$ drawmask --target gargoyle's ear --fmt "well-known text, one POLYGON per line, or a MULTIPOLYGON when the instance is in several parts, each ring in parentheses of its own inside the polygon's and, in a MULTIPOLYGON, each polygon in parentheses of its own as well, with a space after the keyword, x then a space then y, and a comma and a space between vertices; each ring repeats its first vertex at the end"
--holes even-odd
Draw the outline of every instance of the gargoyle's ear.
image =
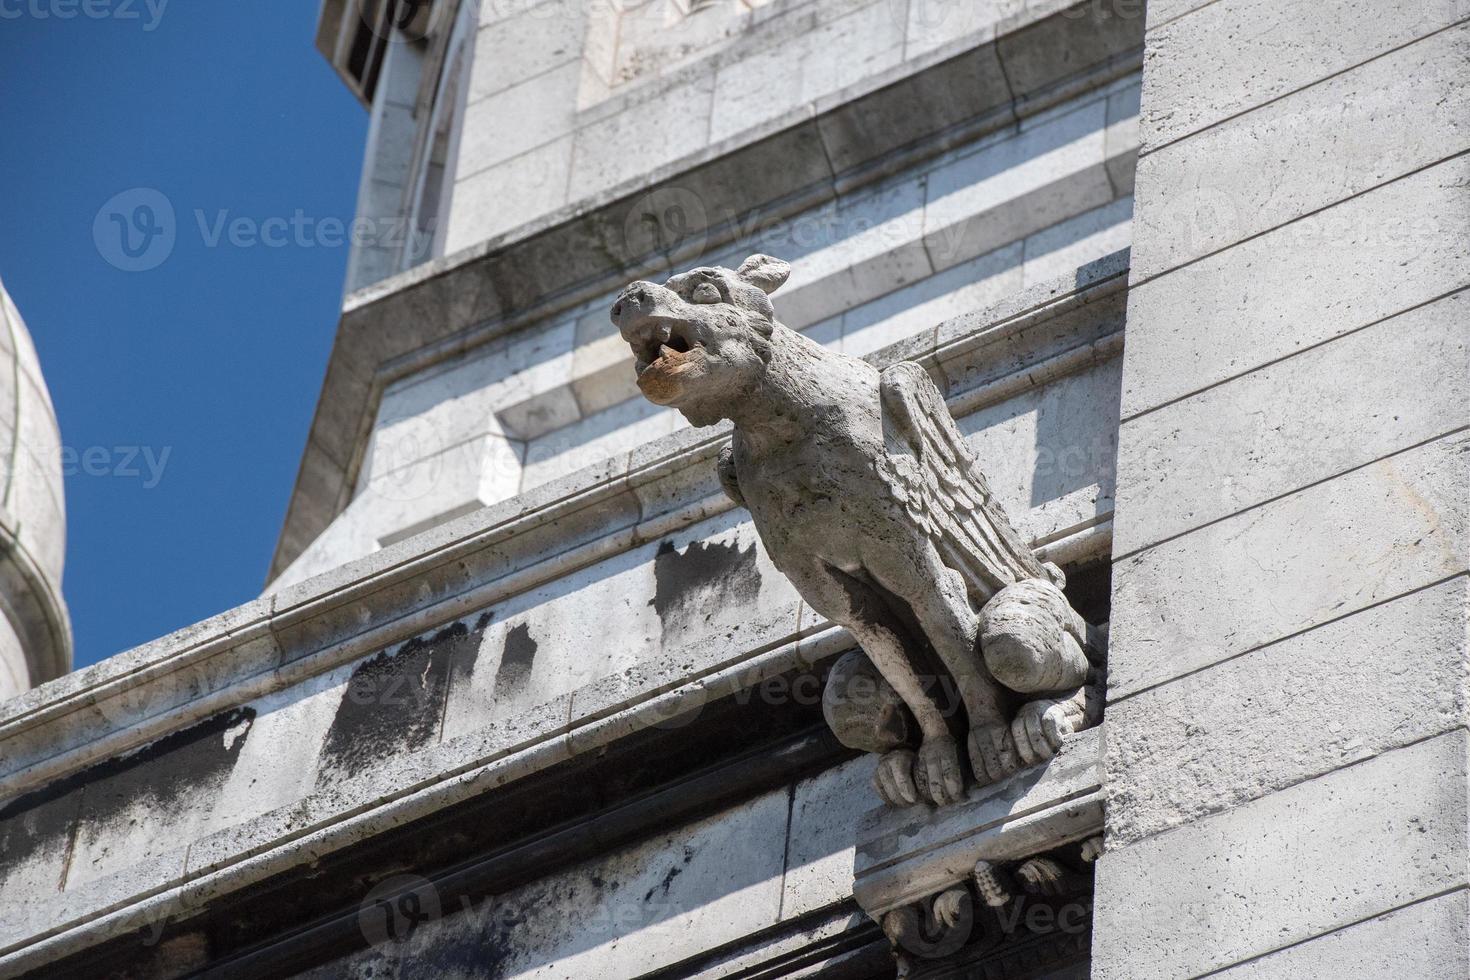
POLYGON ((767 294, 773 293, 785 283, 791 274, 791 268, 788 262, 763 254, 757 254, 745 259, 737 271, 738 275, 767 294))

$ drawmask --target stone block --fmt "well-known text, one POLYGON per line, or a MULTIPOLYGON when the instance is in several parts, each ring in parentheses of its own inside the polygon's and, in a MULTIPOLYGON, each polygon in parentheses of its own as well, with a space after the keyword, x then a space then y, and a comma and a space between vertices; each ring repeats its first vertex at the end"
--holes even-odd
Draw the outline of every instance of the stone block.
POLYGON ((837 94, 818 101, 818 124, 833 171, 840 176, 886 150, 905 146, 929 134, 964 122, 994 115, 998 121, 1012 118, 1009 87, 993 45, 984 45, 946 61, 932 70, 901 79, 870 95, 853 100, 837 94))
POLYGON ((1113 510, 1116 403, 1120 363, 1113 359, 965 415, 959 425, 986 472, 988 482, 1026 540, 1046 540, 1065 530, 1090 525, 1113 510))
POLYGON ((1214 1, 1212 0, 1151 0, 1147 4, 1147 30, 1152 30, 1189 13, 1214 1))
POLYGON ((211 803, 230 775, 257 717, 249 707, 229 709, 187 728, 172 732, 123 756, 93 765, 75 778, 82 787, 82 802, 66 880, 68 889, 99 880, 146 861, 159 860, 176 851, 181 863, 184 855, 179 843, 190 840, 209 823, 211 803))
MULTIPOLYGON (((75 833, 82 793, 80 783, 69 786, 57 784, 14 797, 0 807, 0 913, 7 924, 7 931, 27 918, 37 915, 60 894, 71 860, 71 843, 75 833)), ((18 931, 14 935, 29 935, 18 931)))
POLYGON ((850 899, 853 890, 854 850, 862 815, 881 804, 872 785, 877 756, 866 755, 796 784, 793 792, 782 905, 782 918, 792 918, 850 899))
POLYGON ((445 720, 446 737, 452 738, 512 717, 619 670, 644 651, 657 648, 657 619, 645 600, 634 599, 652 593, 651 548, 646 553, 630 552, 511 599, 496 607, 475 652, 456 670, 451 682, 445 720), (593 636, 617 636, 617 643, 588 643, 593 636))
POLYGON ((1109 682, 1110 699, 1121 697, 1466 571, 1470 530, 1470 436, 1462 433, 1395 455, 1156 546, 1115 563, 1109 682))
POLYGON ((912 59, 940 50, 963 39, 971 44, 992 42, 997 21, 1017 5, 1012 2, 976 2, 972 0, 912 0, 906 7, 905 59, 912 59))
POLYGON ((1106 101, 1100 99, 1066 114, 1029 127, 1015 137, 986 143, 974 152, 936 169, 929 177, 924 220, 924 241, 935 268, 941 270, 1112 200, 1113 190, 1103 165, 1106 124, 1106 101))
POLYGON ((1140 247, 1134 252, 1133 277, 1138 282, 1463 151, 1470 142, 1470 94, 1460 82, 1470 55, 1470 27, 1462 26, 1434 35, 1144 156, 1138 165, 1145 192, 1139 208, 1140 247))
POLYGON ((587 5, 571 0, 544 0, 539 3, 483 26, 477 32, 468 96, 468 101, 472 103, 564 64, 580 60, 588 21, 587 5))
POLYGON ((1025 25, 1010 31, 1005 23, 998 27, 996 45, 1000 60, 1014 95, 1019 98, 1041 92, 1087 70, 1107 63, 1137 49, 1144 41, 1144 4, 1135 0, 1118 0, 1111 3, 1086 2, 1076 3, 1033 23, 1024 23, 1035 16, 1024 9, 1013 16, 1011 23, 1020 22, 1025 25))
POLYGON ((457 172, 460 180, 572 133, 576 123, 576 95, 581 76, 581 62, 572 62, 520 83, 467 106, 464 113, 457 172))
POLYGON ((604 459, 630 450, 669 433, 685 423, 674 411, 659 408, 637 397, 621 401, 609 408, 532 441, 527 448, 521 486, 527 488, 579 471, 604 459))
POLYGON ((1145 152, 1339 73, 1470 16, 1470 0, 1429 0, 1385 6, 1372 0, 1328 0, 1308 5, 1265 0, 1219 0, 1149 32, 1142 127, 1145 152))
POLYGON ((794 50, 795 43, 758 49, 726 65, 719 65, 714 80, 714 111, 710 119, 710 144, 719 143, 780 119, 801 103, 796 96, 801 93, 801 59, 794 50))
POLYGON ((1411 978, 1415 980, 1458 980, 1470 974, 1470 892, 1462 890, 1422 901, 1214 974, 1220 980, 1339 980, 1344 976, 1411 978))
POLYGON ((797 36, 793 58, 801 65, 800 96, 802 102, 813 102, 881 75, 904 60, 905 38, 905 23, 897 16, 888 1, 866 4, 842 16, 828 20, 812 31, 797 36))
POLYGON ((494 901, 456 915, 448 915, 419 929, 401 953, 427 976, 457 976, 483 969, 485 950, 495 950, 503 975, 544 980, 590 976, 640 976, 772 926, 778 921, 789 799, 785 789, 756 798, 742 805, 494 897, 494 901))
POLYGON ((453 208, 449 212, 445 251, 451 253, 518 228, 565 205, 568 200, 568 179, 571 161, 573 136, 569 134, 459 179, 454 186, 453 208))
POLYGON ((1117 847, 1463 725, 1467 719, 1463 676, 1470 605, 1466 578, 1459 578, 1376 606, 1109 705, 1107 746, 1109 847, 1117 847))
POLYGON ((587 124, 577 130, 569 185, 577 189, 579 195, 590 196, 622 184, 703 149, 707 145, 714 87, 714 76, 703 75, 670 90, 660 100, 630 107, 611 117, 587 124))
POLYGON ((1116 195, 1131 195, 1134 189, 1139 143, 1139 118, 1141 85, 1135 82, 1109 95, 1105 141, 1106 167, 1116 195))
POLYGON ((1133 198, 1123 197, 1108 204, 1060 222, 1028 237, 1023 243, 1024 259, 1022 271, 1022 288, 1055 280, 1101 258, 1130 247, 1132 236, 1133 198))
POLYGON ((850 310, 843 315, 842 352, 856 356, 864 356, 905 338, 933 328, 935 324, 991 304, 1021 286, 1021 244, 1016 243, 953 266, 920 281, 850 310))
POLYGON ((1098 980, 1167 980, 1210 972, 1296 944, 1452 889, 1465 888, 1470 859, 1466 838, 1467 734, 1457 731, 1371 759, 1187 826, 1105 854, 1098 865, 1092 972, 1098 980))
POLYGON ((1124 423, 1120 437, 1120 469, 1134 476, 1120 487, 1120 513, 1115 532, 1115 555, 1127 554, 1466 425, 1470 391, 1470 293, 1461 292, 1310 349, 1124 423))
POLYGON ((1462 232, 1470 223, 1470 199, 1463 190, 1470 177, 1470 161, 1462 157, 1417 173, 1240 244, 1165 276, 1136 285, 1130 292, 1123 414, 1127 418, 1323 341, 1429 301, 1470 282, 1470 239, 1462 232))

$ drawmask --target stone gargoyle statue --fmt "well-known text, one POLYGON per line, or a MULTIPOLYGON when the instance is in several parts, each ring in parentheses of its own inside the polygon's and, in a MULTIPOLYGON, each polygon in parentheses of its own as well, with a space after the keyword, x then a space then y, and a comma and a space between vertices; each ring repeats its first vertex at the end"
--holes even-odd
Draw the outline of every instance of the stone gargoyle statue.
POLYGON ((874 781, 889 805, 950 804, 966 795, 961 739, 976 783, 984 785, 1053 756, 1065 735, 1099 722, 1101 647, 1062 593, 1062 571, 1037 561, 998 504, 938 390, 920 364, 903 361, 881 371, 865 361, 829 350, 777 322, 770 297, 791 274, 787 262, 756 254, 735 269, 698 268, 658 284, 639 280, 621 291, 611 317, 635 355, 638 387, 651 402, 676 408, 696 427, 731 420, 734 438, 719 460, 720 481, 733 500, 747 507, 770 558, 817 613, 849 630, 862 648, 841 658, 828 675, 823 713, 842 744, 881 755, 874 781))

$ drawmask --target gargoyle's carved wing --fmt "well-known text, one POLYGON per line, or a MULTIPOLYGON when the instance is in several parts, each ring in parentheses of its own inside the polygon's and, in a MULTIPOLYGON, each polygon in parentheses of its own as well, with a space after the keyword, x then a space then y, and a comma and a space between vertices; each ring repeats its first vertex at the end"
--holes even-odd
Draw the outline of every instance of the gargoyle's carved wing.
POLYGON ((945 564, 961 573, 971 594, 985 599, 1011 582, 1052 577, 1018 535, 998 502, 951 416, 944 399, 924 369, 914 362, 900 362, 883 371, 881 382, 884 436, 888 455, 890 484, 911 518, 935 544, 945 564))

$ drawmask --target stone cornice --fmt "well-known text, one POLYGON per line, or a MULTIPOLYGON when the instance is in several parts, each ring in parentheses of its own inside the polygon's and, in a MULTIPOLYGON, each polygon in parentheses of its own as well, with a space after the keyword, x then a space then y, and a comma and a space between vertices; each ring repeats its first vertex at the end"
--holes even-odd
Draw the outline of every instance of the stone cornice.
POLYGON ((654 275, 737 238, 753 217, 767 220, 795 214, 1017 120, 1137 67, 1143 19, 1117 16, 1100 4, 1052 2, 1028 8, 957 52, 952 47, 906 64, 857 88, 815 101, 772 126, 731 138, 618 188, 581 201, 504 235, 376 284, 347 298, 270 576, 273 580, 348 504, 383 385, 428 363, 537 322, 632 279, 654 275), (628 227, 628 215, 642 196, 665 187, 698 196, 705 214, 671 250, 628 227))

